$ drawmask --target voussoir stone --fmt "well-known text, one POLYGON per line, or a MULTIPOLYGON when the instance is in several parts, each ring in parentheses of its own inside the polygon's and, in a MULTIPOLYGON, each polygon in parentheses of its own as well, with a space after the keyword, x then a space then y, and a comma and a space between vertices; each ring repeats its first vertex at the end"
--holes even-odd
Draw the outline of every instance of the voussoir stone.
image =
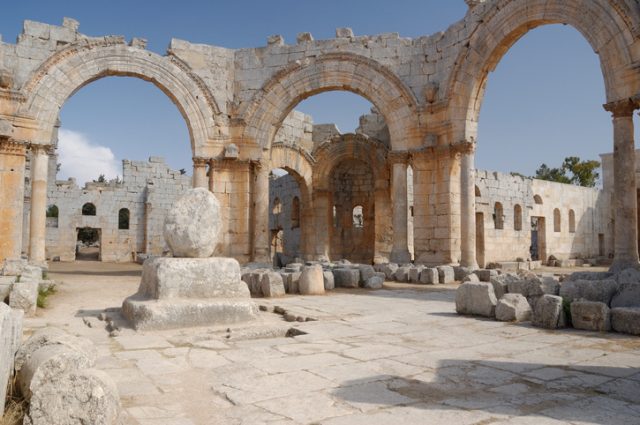
POLYGON ((325 294, 323 270, 320 265, 314 265, 310 266, 305 266, 302 270, 299 280, 299 292, 303 295, 320 295, 325 294))
POLYGON ((222 224, 219 202, 211 192, 203 188, 191 189, 183 196, 175 202, 168 212, 164 224, 164 238, 175 257, 204 258, 212 255, 220 239, 220 232, 222 224))
POLYGON ((457 290, 455 300, 457 314, 476 315, 488 317, 495 317, 495 310, 497 302, 493 288, 490 283, 478 282, 467 282, 460 285, 457 290))
POLYGON ((531 320, 532 310, 528 301, 522 294, 504 294, 498 301, 496 308, 496 319, 500 321, 505 321, 512 322, 510 321, 522 322, 531 320))

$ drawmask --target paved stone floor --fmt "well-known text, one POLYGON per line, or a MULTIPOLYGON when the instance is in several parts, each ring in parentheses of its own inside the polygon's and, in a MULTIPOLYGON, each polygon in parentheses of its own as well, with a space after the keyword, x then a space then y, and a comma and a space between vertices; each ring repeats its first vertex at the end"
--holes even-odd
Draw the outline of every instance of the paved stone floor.
POLYGON ((238 424, 321 424, 326 425, 357 424, 636 424, 640 423, 640 338, 571 330, 555 332, 455 315, 453 302, 455 285, 432 287, 389 285, 378 291, 337 291, 326 296, 257 300, 259 304, 284 307, 298 315, 316 318, 313 322, 287 324, 277 314, 264 312, 255 325, 226 327, 138 333, 124 327, 120 336, 111 339, 94 315, 106 307, 118 307, 123 297, 137 290, 139 266, 94 265, 53 265, 50 275, 65 282, 51 301, 51 307, 26 323, 29 329, 50 325, 63 327, 74 333, 91 338, 102 353, 97 365, 116 380, 130 423, 143 425, 238 424), (291 327, 307 333, 294 337, 282 336, 291 327))

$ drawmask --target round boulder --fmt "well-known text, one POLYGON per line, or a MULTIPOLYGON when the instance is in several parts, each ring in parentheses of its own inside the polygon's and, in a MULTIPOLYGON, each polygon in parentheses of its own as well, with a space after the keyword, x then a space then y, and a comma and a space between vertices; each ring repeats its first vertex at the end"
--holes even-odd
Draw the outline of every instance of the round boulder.
POLYGON ((164 223, 164 236, 167 243, 175 257, 202 258, 210 257, 219 241, 222 223, 219 202, 213 194, 204 188, 195 188, 190 190, 175 203, 168 213, 164 223))

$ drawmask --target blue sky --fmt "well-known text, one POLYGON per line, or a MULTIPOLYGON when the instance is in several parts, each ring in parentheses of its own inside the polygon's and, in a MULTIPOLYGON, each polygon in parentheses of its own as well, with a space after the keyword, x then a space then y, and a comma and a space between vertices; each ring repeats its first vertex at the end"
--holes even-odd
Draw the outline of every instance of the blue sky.
MULTIPOLYGON (((61 1, 23 0, 6 4, 0 17, 0 29, 4 42, 15 42, 25 18, 59 25, 65 15, 79 20, 81 32, 93 36, 114 34, 147 38, 151 50, 163 54, 172 37, 233 48, 264 46, 269 35, 282 34, 287 42, 294 42, 298 32, 311 32, 316 39, 332 38, 337 27, 351 27, 357 35, 397 32, 406 37, 415 37, 440 31, 465 15, 466 5, 463 0, 348 0, 197 1, 191 0, 121 1, 61 1)), ((548 26, 531 31, 510 50, 490 77, 480 120, 477 160, 477 168, 532 175, 540 162, 558 166, 567 155, 598 160, 597 154, 612 150, 611 116, 602 109, 604 87, 597 57, 581 35, 569 26, 548 26)), ((89 147, 107 146, 114 155, 109 161, 118 165, 121 158, 144 159, 151 155, 164 156, 173 168, 191 168, 187 128, 178 111, 165 95, 153 85, 136 79, 114 77, 93 82, 76 93, 63 107, 61 117, 64 130, 89 147)), ((342 131, 351 131, 357 126, 357 118, 372 107, 367 101, 350 93, 332 92, 315 96, 301 103, 297 109, 312 115, 316 123, 336 122, 342 131)), ((62 160, 61 177, 82 173, 74 166, 80 161, 62 160)))

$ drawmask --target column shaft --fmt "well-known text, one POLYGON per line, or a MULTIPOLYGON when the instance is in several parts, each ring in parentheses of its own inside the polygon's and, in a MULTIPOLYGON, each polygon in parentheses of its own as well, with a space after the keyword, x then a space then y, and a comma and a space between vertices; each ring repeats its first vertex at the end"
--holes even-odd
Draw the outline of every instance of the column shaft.
POLYGON ((475 208, 475 187, 474 146, 470 145, 467 151, 461 153, 461 247, 461 266, 476 269, 478 268, 476 257, 475 208))
POLYGON ((29 258, 30 262, 38 264, 46 262, 45 253, 46 223, 47 193, 47 180, 48 158, 46 147, 34 145, 32 148, 31 169, 31 182, 32 186, 31 195, 30 225, 29 244, 29 258))
POLYGON ((207 161, 202 158, 193 158, 194 169, 193 174, 193 188, 207 188, 208 186, 207 178, 206 173, 206 165, 207 161))
POLYGON ((255 262, 270 264, 269 225, 269 177, 270 169, 267 163, 262 162, 254 164, 253 171, 253 189, 252 193, 253 205, 253 226, 252 261, 255 262))
POLYGON ((407 184, 407 163, 403 161, 398 161, 393 163, 392 168, 391 196, 393 216, 393 246, 391 254, 391 261, 398 263, 407 263, 411 261, 408 245, 408 207, 407 184))

